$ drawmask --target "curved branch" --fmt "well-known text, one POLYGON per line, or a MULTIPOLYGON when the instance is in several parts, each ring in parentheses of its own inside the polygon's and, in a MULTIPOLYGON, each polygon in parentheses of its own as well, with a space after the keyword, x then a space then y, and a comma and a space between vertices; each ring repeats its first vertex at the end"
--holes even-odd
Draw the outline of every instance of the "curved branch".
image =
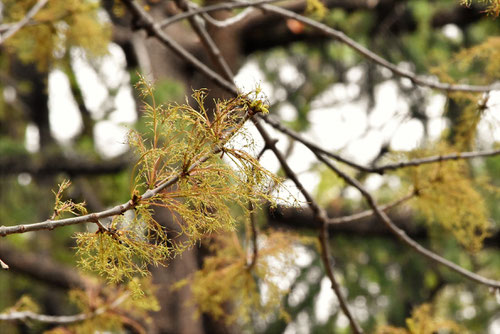
MULTIPOLYGON (((245 1, 231 2, 221 3, 213 5, 202 7, 198 7, 188 12, 181 13, 166 19, 159 23, 160 28, 164 28, 174 23, 190 17, 211 12, 217 11, 234 9, 251 7, 255 7, 259 5, 280 1, 283 0, 260 0, 258 1, 245 1)), ((227 20, 231 25, 235 18, 232 18, 227 20)), ((214 25, 221 24, 221 22, 217 21, 218 22, 214 25)), ((223 21, 222 24, 228 24, 223 21)))
POLYGON ((257 6, 263 9, 303 23, 345 44, 369 60, 389 70, 394 74, 411 80, 414 84, 428 87, 440 90, 449 91, 480 92, 488 92, 494 90, 500 90, 500 84, 494 84, 486 86, 459 84, 450 84, 428 79, 406 70, 402 69, 386 60, 355 41, 340 31, 332 28, 324 24, 289 10, 274 5, 264 4, 257 6))

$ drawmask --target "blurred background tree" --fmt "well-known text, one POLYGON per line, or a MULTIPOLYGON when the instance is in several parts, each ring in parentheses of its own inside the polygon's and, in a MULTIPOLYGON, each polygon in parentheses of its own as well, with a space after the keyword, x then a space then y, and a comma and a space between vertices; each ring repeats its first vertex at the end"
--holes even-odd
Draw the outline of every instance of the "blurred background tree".
MULTIPOLYGON (((60 1, 6 0, 1 3, 0 110, 0 225, 8 226, 43 221, 53 215, 52 191, 65 178, 74 182, 67 195, 77 203, 84 201, 92 213, 130 200, 131 175, 136 159, 125 144, 126 128, 147 129, 137 91, 131 89, 139 80, 138 73, 155 82, 155 100, 182 103, 192 89, 209 88, 208 106, 213 106, 212 98, 230 98, 233 94, 203 73, 195 65, 165 46, 143 18, 131 9, 131 1, 60 1)), ((478 94, 431 89, 392 74, 387 68, 375 64, 348 46, 301 21, 270 10, 226 9, 164 25, 163 30, 172 40, 227 79, 228 74, 235 73, 237 85, 251 91, 259 82, 269 103, 272 118, 324 146, 328 150, 370 168, 398 161, 453 152, 482 151, 497 147, 500 100, 498 91, 478 94), (217 45, 227 67, 210 51, 210 40, 217 45)), ((497 1, 419 0, 278 1, 277 5, 343 31, 347 36, 399 67, 442 82, 489 85, 500 79, 500 46, 497 1)), ((360 220, 328 225, 335 273, 355 317, 366 332, 396 332, 385 325, 406 328, 413 311, 423 304, 433 305, 432 317, 447 319, 473 333, 494 333, 500 330, 499 290, 491 291, 419 256, 400 242, 372 215, 360 220)), ((465 268, 491 278, 500 278, 498 189, 500 157, 491 157, 390 171, 347 170, 382 203, 390 203, 411 192, 413 197, 389 211, 391 219, 421 244, 465 268)), ((317 247, 297 240, 290 250, 298 262, 288 267, 278 256, 269 264, 291 269, 277 282, 284 293, 273 295, 263 279, 257 279, 263 306, 274 295, 273 306, 241 316, 231 323, 207 309, 197 318, 200 299, 195 272, 220 252, 210 242, 228 245, 228 241, 208 239, 168 262, 168 267, 150 267, 160 309, 147 317, 132 310, 124 331, 156 333, 236 333, 240 332, 291 333, 350 332, 349 323, 331 289, 317 247), (175 284, 188 277, 185 285, 175 284)), ((0 272, 0 310, 12 307, 25 294, 35 301, 41 314, 61 315, 80 312, 65 296, 70 287, 90 290, 88 280, 76 270, 74 233, 89 229, 83 224, 45 231, 11 235, 0 240, 0 258, 11 268, 0 272)), ((369 209, 353 187, 319 163, 298 143, 273 131, 291 166, 319 204, 334 218, 369 209)), ((299 208, 282 204, 276 208, 262 208, 255 213, 262 248, 273 244, 263 236, 274 229, 303 236, 315 235, 319 225, 305 205, 299 208)), ((182 1, 140 1, 140 7, 159 23, 200 7, 222 4, 218 0, 193 3, 182 1)), ((0 321, 1 333, 36 333, 56 328, 61 324, 0 321)), ((287 175, 267 150, 262 157, 264 165, 279 175, 287 175)), ((156 209, 154 219, 167 228, 174 229, 170 212, 156 209)), ((223 314, 236 314, 238 301, 222 305, 223 314)), ((237 232, 245 246, 244 227, 237 232)))

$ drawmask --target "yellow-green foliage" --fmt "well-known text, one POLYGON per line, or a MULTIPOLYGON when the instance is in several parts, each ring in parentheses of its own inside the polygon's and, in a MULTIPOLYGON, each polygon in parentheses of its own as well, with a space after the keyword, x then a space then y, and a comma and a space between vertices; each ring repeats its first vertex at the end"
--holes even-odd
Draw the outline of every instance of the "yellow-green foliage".
POLYGON ((53 191, 55 198, 54 211, 51 219, 55 219, 59 218, 62 214, 66 213, 70 213, 74 215, 83 215, 88 213, 85 207, 85 202, 79 203, 75 203, 71 200, 62 201, 62 195, 65 190, 71 185, 71 181, 65 180, 57 186, 59 186, 57 193, 53 191))
MULTIPOLYGON (((35 62, 39 70, 47 70, 61 53, 68 52, 71 47, 81 47, 93 55, 101 55, 105 53, 111 36, 110 26, 98 17, 99 2, 90 0, 50 0, 33 18, 33 24, 29 23, 5 42, 5 46, 9 52, 14 53, 22 60, 26 62, 35 62)), ((16 22, 22 19, 32 6, 36 4, 37 0, 7 0, 3 2, 4 7, 3 12, 6 16, 3 23, 16 22)))
POLYGON ((323 3, 319 0, 307 0, 306 3, 306 13, 316 19, 320 20, 324 18, 328 11, 328 10, 323 3))
POLYGON ((466 334, 466 329, 452 321, 437 318, 431 305, 427 304, 423 304, 417 308, 412 313, 412 317, 406 320, 407 329, 393 327, 391 326, 383 326, 376 331, 376 334, 431 334, 445 332, 449 334, 466 334))
MULTIPOLYGON (((411 179, 418 194, 416 200, 412 202, 416 208, 426 219, 428 223, 437 223, 453 234, 458 241, 470 251, 477 251, 481 248, 484 238, 488 236, 490 225, 488 218, 486 204, 471 180, 466 162, 462 161, 446 161, 440 163, 423 165, 409 169, 405 172, 411 179)), ((432 151, 417 151, 412 153, 412 158, 450 152, 449 149, 444 148, 432 151)))
POLYGON ((2 310, 1 314, 6 314, 12 312, 25 312, 23 311, 39 312, 39 307, 29 296, 25 295, 23 295, 14 305, 5 310, 2 310))
MULTIPOLYGON (((80 264, 83 268, 95 271, 115 282, 132 278, 134 274, 148 275, 147 264, 163 264, 165 260, 182 252, 185 248, 196 244, 203 237, 211 232, 234 230, 236 223, 230 208, 238 205, 245 211, 247 202, 264 198, 272 200, 268 195, 268 185, 278 181, 272 174, 261 167, 256 159, 229 141, 235 135, 243 132, 242 125, 247 116, 268 108, 262 102, 250 100, 248 94, 231 99, 217 102, 214 110, 210 112, 205 109, 206 90, 195 91, 193 97, 197 105, 159 105, 155 100, 152 86, 141 78, 138 88, 145 100, 144 112, 147 119, 148 133, 130 132, 129 141, 139 158, 134 170, 131 200, 135 204, 134 213, 115 217, 108 228, 101 228, 95 233, 82 233, 77 236, 78 253, 81 257, 80 264), (156 222, 152 214, 152 207, 166 208, 177 226, 174 233, 167 230, 156 222), (140 194, 157 187, 173 179, 177 181, 151 198, 141 198, 140 194), (232 163, 232 167, 221 160, 226 156, 232 163)), ((243 134, 240 138, 248 140, 240 145, 246 147, 252 145, 251 138, 243 134)))
MULTIPOLYGON (((489 37, 487 40, 480 44, 461 51, 455 55, 455 59, 458 65, 461 69, 465 69, 470 68, 478 63, 484 67, 484 72, 479 73, 487 78, 496 79, 500 78, 500 37, 496 36, 494 37, 489 37)), ((497 3, 500 10, 500 0, 497 3)))
POLYGON ((293 267, 297 250, 293 247, 300 242, 301 238, 291 233, 273 231, 268 234, 259 237, 258 256, 254 265, 250 266, 252 254, 249 250, 242 247, 235 233, 230 233, 215 235, 209 247, 213 254, 205 259, 201 270, 195 273, 194 277, 179 282, 176 288, 189 284, 193 294, 193 298, 200 311, 211 314, 216 319, 220 318, 229 323, 239 320, 248 321, 252 313, 262 316, 267 316, 278 310, 286 320, 287 315, 280 306, 281 301, 287 291, 278 285, 293 267), (264 285, 266 289, 265 300, 259 291, 264 285))
POLYGON ((476 2, 479 4, 483 4, 488 6, 487 7, 485 11, 488 15, 492 15, 493 16, 498 17, 500 13, 500 0, 460 0, 461 5, 469 6, 476 2))

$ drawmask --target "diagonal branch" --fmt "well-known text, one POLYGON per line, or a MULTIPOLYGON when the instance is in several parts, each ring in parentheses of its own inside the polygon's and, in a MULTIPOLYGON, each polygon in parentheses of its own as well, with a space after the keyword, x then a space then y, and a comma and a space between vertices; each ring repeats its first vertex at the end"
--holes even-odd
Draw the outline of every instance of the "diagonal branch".
POLYGON ((162 43, 183 59, 184 59, 190 63, 199 71, 208 77, 218 85, 234 95, 238 95, 238 90, 236 86, 211 69, 195 57, 178 43, 170 38, 167 34, 162 31, 161 25, 154 20, 144 9, 143 7, 133 0, 123 0, 123 3, 138 20, 138 27, 144 29, 149 35, 154 36, 162 43))
POLYGON ((12 36, 30 21, 31 18, 39 12, 39 10, 43 8, 48 2, 48 0, 39 0, 27 13, 20 21, 9 27, 9 28, 4 34, 0 36, 0 45, 4 43, 5 41, 6 40, 12 36))
POLYGON ((267 132, 258 119, 252 118, 254 124, 264 140, 266 145, 274 154, 278 160, 286 175, 296 186, 306 199, 308 205, 313 212, 315 220, 320 223, 320 230, 319 239, 321 247, 321 256, 327 275, 330 279, 332 288, 337 297, 342 310, 349 320, 352 331, 357 334, 363 332, 350 310, 346 300, 334 275, 332 265, 331 266, 332 261, 330 257, 329 244, 329 238, 327 226, 327 217, 326 213, 316 202, 302 184, 295 173, 288 164, 286 160, 279 150, 277 149, 274 141, 267 132))
MULTIPOLYGON (((193 29, 197 34, 201 40, 204 46, 208 51, 219 71, 227 80, 231 80, 234 76, 229 66, 222 55, 220 50, 205 28, 203 19, 199 16, 189 17, 189 21, 193 29)), ((180 8, 187 12, 194 10, 190 8, 190 4, 185 0, 176 0, 176 2, 180 8)))
POLYGON ((439 90, 450 91, 481 92, 488 92, 494 90, 500 90, 500 84, 494 84, 486 86, 474 85, 444 83, 433 79, 428 79, 408 70, 405 70, 393 64, 355 41, 340 31, 332 28, 324 24, 284 8, 269 4, 257 5, 267 11, 275 13, 288 18, 296 20, 325 34, 348 46, 369 60, 391 71, 395 75, 409 79, 416 85, 425 86, 439 90))
POLYGON ((420 254, 429 259, 454 271, 471 280, 495 289, 500 289, 500 281, 489 279, 468 270, 450 261, 427 249, 422 246, 417 242, 408 236, 405 231, 396 226, 389 217, 377 204, 375 200, 372 196, 358 181, 342 171, 336 166, 319 153, 312 151, 320 161, 324 163, 340 177, 346 182, 360 191, 360 192, 374 212, 390 230, 394 234, 405 244, 420 254))

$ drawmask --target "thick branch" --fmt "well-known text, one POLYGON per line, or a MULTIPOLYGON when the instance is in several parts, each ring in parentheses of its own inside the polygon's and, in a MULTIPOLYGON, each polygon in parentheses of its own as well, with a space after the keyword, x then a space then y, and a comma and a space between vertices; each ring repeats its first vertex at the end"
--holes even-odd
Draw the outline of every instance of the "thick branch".
POLYGON ((83 289, 91 283, 82 276, 74 269, 55 262, 49 258, 43 255, 30 253, 10 246, 5 242, 0 242, 0 258, 8 264, 11 272, 23 274, 62 289, 80 288, 83 289))
POLYGON ((0 160, 0 175, 10 175, 22 173, 28 173, 34 175, 52 175, 60 173, 65 173, 71 175, 93 175, 112 174, 120 172, 126 169, 129 165, 128 159, 122 159, 106 161, 93 161, 69 159, 59 156, 55 158, 50 158, 43 161, 33 160, 26 156, 10 157, 0 160))

